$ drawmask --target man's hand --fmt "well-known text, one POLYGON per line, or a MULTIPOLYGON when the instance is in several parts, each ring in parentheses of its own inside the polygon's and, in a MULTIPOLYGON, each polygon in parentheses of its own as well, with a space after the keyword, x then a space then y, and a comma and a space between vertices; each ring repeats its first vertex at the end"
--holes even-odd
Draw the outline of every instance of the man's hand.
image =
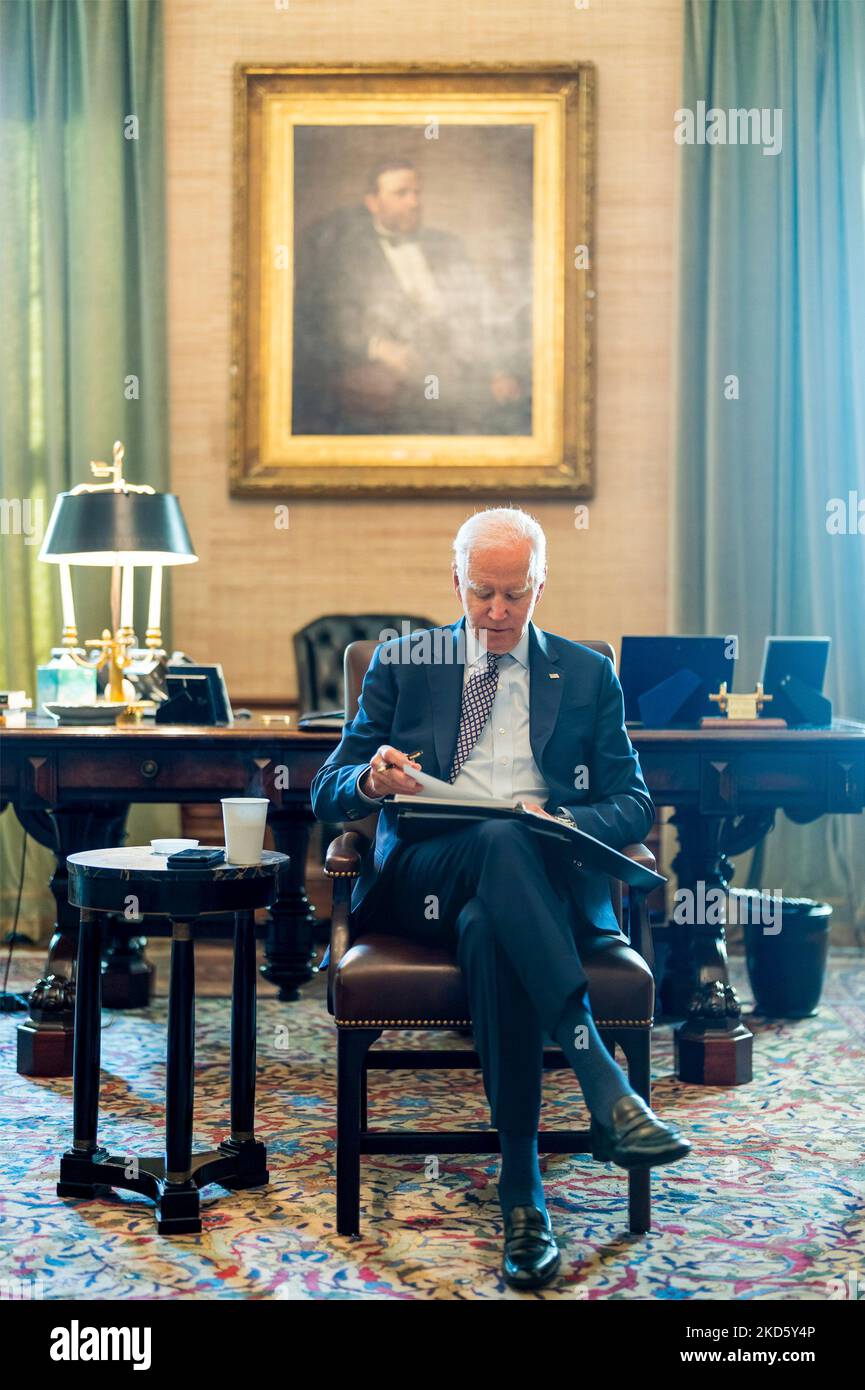
POLYGON ((387 366, 401 379, 405 379, 417 366, 417 359, 411 345, 383 337, 373 337, 368 346, 368 355, 371 360, 381 362, 387 366))
POLYGON ((388 745, 381 745, 371 760, 370 768, 361 779, 359 785, 362 792, 371 798, 380 799, 391 794, 416 794, 421 791, 421 785, 401 769, 420 768, 419 764, 410 760, 406 754, 388 745), (392 768, 386 764, 396 764, 392 768))
POLYGON ((520 383, 514 375, 508 373, 498 372, 490 379, 490 391, 497 403, 504 404, 520 399, 521 395, 520 383))
POLYGON ((518 803, 525 810, 552 820, 556 820, 556 817, 547 812, 538 803, 528 803, 523 802, 518 803))

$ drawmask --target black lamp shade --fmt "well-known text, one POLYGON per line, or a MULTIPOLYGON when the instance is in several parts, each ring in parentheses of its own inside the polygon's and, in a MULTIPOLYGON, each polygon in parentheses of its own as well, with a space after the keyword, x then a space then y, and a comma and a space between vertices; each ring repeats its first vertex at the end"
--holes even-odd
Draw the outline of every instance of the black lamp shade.
POLYGON ((39 559, 54 563, 66 562, 75 565, 110 566, 130 563, 143 566, 188 564, 197 561, 177 497, 173 494, 122 492, 112 491, 61 493, 56 499, 40 553, 39 559))

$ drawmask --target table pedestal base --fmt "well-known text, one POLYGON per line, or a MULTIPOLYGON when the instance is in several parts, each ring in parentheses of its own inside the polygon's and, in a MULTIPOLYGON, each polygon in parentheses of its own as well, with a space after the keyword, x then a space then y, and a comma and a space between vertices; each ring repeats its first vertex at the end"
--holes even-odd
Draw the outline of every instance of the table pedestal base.
POLYGON ((72 1075, 74 1044, 74 984, 66 978, 52 975, 41 978, 31 993, 29 1003, 30 1015, 17 1029, 17 1069, 20 1075, 37 1076, 57 1076, 72 1075))
POLYGON ((52 1077, 71 1076, 73 1072, 74 1029, 72 1011, 68 1012, 52 1023, 38 1022, 31 1017, 17 1026, 17 1073, 24 1076, 45 1076, 52 1077))
POLYGON ((167 1182, 163 1157, 135 1157, 111 1155, 102 1147, 87 1154, 69 1149, 61 1158, 57 1196, 89 1201, 99 1195, 99 1188, 121 1188, 138 1192, 156 1202, 156 1230, 161 1235, 177 1235, 201 1232, 199 1189, 209 1183, 217 1183, 232 1191, 267 1185, 269 1178, 265 1145, 257 1140, 239 1141, 228 1139, 215 1150, 193 1155, 188 1179, 181 1182, 167 1182))
POLYGON ((750 1083, 753 1075, 752 1065, 753 1035, 744 1024, 724 1030, 701 1026, 690 1021, 674 1031, 676 1074, 681 1081, 689 1084, 731 1086, 750 1083))
POLYGON ((674 914, 675 931, 660 992, 664 1015, 686 1016, 686 1021, 675 1033, 677 1078, 690 1084, 733 1086, 751 1082, 753 1037, 741 1018, 741 1006, 729 978, 725 928, 727 895, 734 871, 730 856, 742 853, 759 843, 774 823, 773 811, 737 816, 707 815, 692 807, 678 807, 672 821, 678 831, 679 849, 672 866, 678 881, 674 914))

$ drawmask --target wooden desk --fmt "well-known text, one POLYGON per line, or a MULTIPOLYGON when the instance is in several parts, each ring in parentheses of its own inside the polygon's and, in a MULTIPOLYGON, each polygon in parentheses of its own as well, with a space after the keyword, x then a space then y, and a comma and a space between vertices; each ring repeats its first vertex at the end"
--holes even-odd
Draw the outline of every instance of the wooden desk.
MULTIPOLYGON (((304 868, 312 815, 309 794, 312 777, 339 739, 336 732, 307 733, 256 718, 225 728, 144 724, 120 728, 57 726, 50 720, 0 732, 0 809, 10 802, 26 831, 56 854, 56 868, 50 884, 56 903, 56 923, 46 973, 69 974, 77 940, 77 916, 68 903, 67 854, 120 845, 130 804, 217 802, 225 795, 267 796, 271 803, 268 821, 277 851, 291 857, 281 895, 271 909, 267 928, 265 978, 277 985, 282 999, 296 998, 298 987, 311 977, 314 919, 304 888, 304 868)), ((128 951, 124 954, 125 933, 118 933, 108 950, 115 956, 103 981, 106 1005, 147 1002, 127 993, 134 976, 128 951)))
MULTIPOLYGON (((337 732, 306 733, 253 719, 225 729, 148 725, 123 729, 36 727, 1 731, 0 808, 11 801, 22 824, 39 842, 53 849, 58 860, 51 885, 57 904, 57 926, 48 968, 68 974, 78 924, 67 902, 66 854, 119 845, 130 803, 213 802, 228 794, 267 796, 272 803, 269 818, 277 850, 291 856, 286 890, 270 911, 263 974, 279 988, 281 998, 292 999, 310 975, 313 919, 303 882, 310 823, 309 789, 313 775, 338 741, 337 732)), ((682 888, 723 887, 733 878, 730 857, 754 846, 771 828, 778 808, 798 822, 808 822, 826 813, 859 813, 865 805, 865 724, 838 720, 831 730, 630 730, 655 805, 672 806, 680 846, 672 867, 682 888)), ((664 1012, 672 1017, 692 1016, 686 1063, 687 1078, 725 1085, 746 1079, 751 1034, 742 1029, 736 997, 728 982, 724 926, 697 925, 677 935, 661 991, 664 1012)), ((121 994, 124 976, 121 970, 115 980, 121 994)))
MULTIPOLYGON (((865 724, 838 719, 829 730, 732 728, 727 729, 629 730, 656 807, 672 806, 679 847, 672 864, 679 889, 726 888, 734 875, 730 858, 753 847, 771 830, 778 809, 798 823, 807 823, 827 813, 860 813, 865 805, 865 724)), ((738 1000, 729 983, 724 925, 698 924, 673 933, 667 970, 661 986, 661 1005, 666 1016, 688 1019, 677 1037, 680 1078, 697 1083, 736 1084, 750 1079, 751 1034, 742 1026, 738 1000)), ((780 885, 761 885, 769 891, 780 885)))

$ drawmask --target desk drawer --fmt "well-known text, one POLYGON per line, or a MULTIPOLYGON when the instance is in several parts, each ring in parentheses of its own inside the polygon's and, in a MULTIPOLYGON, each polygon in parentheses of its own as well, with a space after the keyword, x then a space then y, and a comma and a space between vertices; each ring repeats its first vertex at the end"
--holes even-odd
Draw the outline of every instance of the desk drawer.
POLYGON ((827 756, 827 811, 848 812, 861 812, 865 806, 865 754, 853 753, 848 754, 832 753, 827 756))
POLYGON ((220 752, 214 756, 192 750, 186 751, 166 748, 134 750, 112 748, 107 756, 85 751, 68 753, 58 762, 59 791, 91 791, 109 794, 163 791, 173 793, 186 791, 216 794, 244 794, 255 773, 253 761, 242 754, 220 752))
POLYGON ((644 748, 638 752, 642 773, 652 796, 661 806, 675 801, 677 795, 683 799, 696 796, 700 786, 701 763, 698 753, 685 751, 659 751, 649 748, 644 748))
POLYGON ((741 757, 717 758, 707 755, 702 756, 700 787, 700 811, 704 814, 737 814, 752 808, 771 806, 795 809, 813 809, 815 813, 830 811, 851 811, 861 809, 863 790, 863 760, 860 755, 844 760, 843 768, 838 757, 822 751, 753 752, 741 757))

